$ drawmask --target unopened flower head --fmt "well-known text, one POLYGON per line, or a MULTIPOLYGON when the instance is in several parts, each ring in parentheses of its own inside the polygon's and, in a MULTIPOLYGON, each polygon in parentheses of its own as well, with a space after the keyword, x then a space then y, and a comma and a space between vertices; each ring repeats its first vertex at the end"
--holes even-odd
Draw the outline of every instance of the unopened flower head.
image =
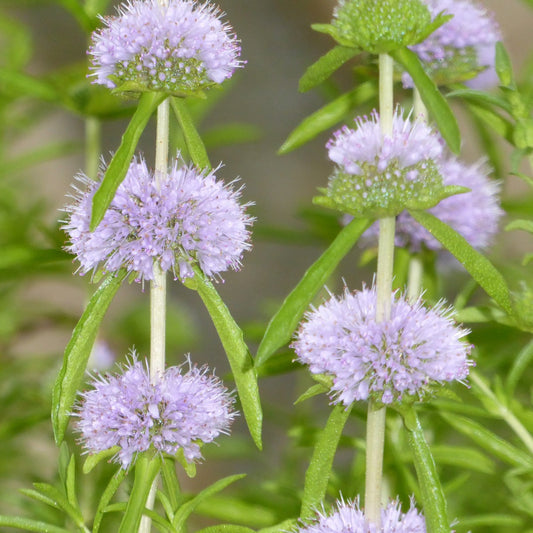
POLYGON ((332 35, 341 44, 354 47, 375 54, 386 53, 402 47, 416 43, 422 40, 432 28, 431 13, 422 0, 349 0, 339 0, 333 14, 332 29, 332 35))
POLYGON ((329 158, 338 165, 329 181, 327 189, 320 189, 324 196, 314 199, 318 203, 355 216, 367 216, 372 217, 395 216, 406 208, 424 209, 433 206, 443 197, 449 194, 444 189, 436 160, 441 157, 443 147, 439 135, 421 121, 412 122, 402 118, 399 111, 394 115, 392 134, 383 136, 378 115, 374 112, 371 118, 356 118, 356 130, 345 127, 337 131, 327 144, 329 158))
POLYGON ((230 268, 238 270, 243 251, 251 248, 249 227, 253 220, 245 211, 249 204, 239 205, 241 190, 234 190, 216 179, 215 171, 200 171, 191 165, 187 167, 178 157, 166 175, 160 176, 158 183, 142 158, 134 159, 101 223, 94 231, 89 231, 93 196, 100 185, 82 174, 77 177, 87 190, 77 192, 75 204, 66 208, 69 216, 64 227, 71 242, 66 249, 77 256, 82 274, 102 268, 107 272, 115 272, 123 268, 137 274, 137 280, 153 280, 153 263, 157 260, 164 271, 170 270, 182 279, 193 276, 193 266, 197 264, 207 277, 212 277, 230 268))
MULTIPOLYGON (((476 88, 488 88, 497 84, 497 78, 494 67, 495 61, 495 46, 497 41, 501 40, 501 34, 498 26, 489 12, 475 0, 425 0, 431 12, 435 15, 442 12, 453 15, 451 19, 430 35, 422 42, 412 47, 423 62, 426 69, 437 84, 444 84, 467 80, 467 84, 476 88)), ((405 87, 413 87, 413 81, 408 74, 403 74, 403 81, 405 87)))
POLYGON ((227 433, 235 414, 233 410, 233 399, 219 379, 208 373, 207 368, 199 368, 188 363, 189 368, 168 367, 155 383, 151 383, 146 367, 134 357, 120 374, 108 374, 95 376, 92 389, 83 393, 74 414, 77 418, 76 428, 80 435, 80 440, 87 452, 93 454, 119 446, 116 459, 125 469, 131 465, 137 454, 152 448, 158 452, 174 455, 181 449, 187 462, 192 462, 201 458, 200 443, 210 443, 220 434, 227 433))
POLYGON ((340 500, 331 513, 319 512, 315 521, 308 525, 299 528, 298 533, 426 533, 425 519, 414 506, 412 500, 410 508, 406 513, 402 513, 399 501, 394 501, 388 504, 386 508, 381 510, 381 525, 378 529, 375 523, 369 522, 360 508, 358 500, 345 502, 340 500))
MULTIPOLYGON (((499 222, 503 214, 499 200, 500 184, 487 176, 489 171, 483 160, 471 165, 464 164, 454 157, 449 157, 440 163, 440 171, 443 177, 444 185, 457 185, 470 189, 470 191, 445 198, 434 207, 428 210, 432 214, 450 226, 463 236, 474 248, 482 250, 490 246, 494 237, 498 233, 499 222)), ((418 252, 425 248, 432 250, 442 250, 442 245, 404 210, 397 218, 395 240, 396 246, 407 248, 412 252, 418 252)), ((379 221, 366 231, 362 238, 362 244, 377 240, 379 226, 379 221)))
POLYGON ((455 380, 462 381, 467 377, 471 363, 468 356, 472 347, 461 340, 469 332, 456 326, 451 317, 451 311, 441 302, 431 309, 424 307, 420 299, 413 303, 408 302, 404 296, 397 293, 391 295, 391 315, 389 320, 376 322, 376 290, 364 288, 360 292, 351 293, 346 289, 342 298, 333 297, 324 304, 308 313, 292 345, 299 361, 310 366, 311 373, 330 375, 333 380, 331 395, 333 403, 342 403, 347 406, 357 400, 366 400, 370 398, 385 404, 411 397, 421 399, 443 383, 455 380))
POLYGON ((163 5, 157 0, 132 0, 127 4, 123 4, 118 11, 118 16, 102 18, 105 26, 93 34, 91 46, 89 50, 95 82, 112 89, 136 93, 146 91, 159 91, 181 96, 196 93, 200 90, 222 82, 231 77, 235 69, 242 66, 239 43, 230 26, 221 20, 222 14, 218 8, 209 2, 200 3, 195 0, 169 0, 167 5, 163 5))

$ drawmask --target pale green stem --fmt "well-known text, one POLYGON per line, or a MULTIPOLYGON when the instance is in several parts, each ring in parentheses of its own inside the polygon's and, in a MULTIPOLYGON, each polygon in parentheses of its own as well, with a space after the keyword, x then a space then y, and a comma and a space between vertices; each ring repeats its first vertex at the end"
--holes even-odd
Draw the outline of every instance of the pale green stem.
MULTIPOLYGON (((381 522, 381 509, 383 458, 385 431, 386 408, 377 408, 371 400, 368 406, 366 445, 365 507, 365 513, 368 520, 380 526, 381 522)), ((379 220, 378 260, 376 278, 376 320, 380 322, 390 319, 393 270, 395 223, 395 217, 387 217, 379 220)), ((393 61, 391 57, 382 53, 379 57, 379 66, 380 72, 379 85, 380 119, 382 136, 392 134, 393 114, 393 61)))
POLYGON ((423 264, 421 259, 418 255, 414 255, 410 257, 409 266, 408 276, 407 293, 407 299, 411 302, 416 301, 420 295, 422 287, 423 269, 423 264))
POLYGON ((422 100, 420 93, 416 87, 413 90, 413 109, 415 117, 426 122, 428 121, 428 112, 426 107, 422 100))
POLYGON ((94 117, 88 117, 85 121, 85 171, 87 176, 93 180, 97 179, 100 161, 101 147, 101 124, 99 119, 94 117))

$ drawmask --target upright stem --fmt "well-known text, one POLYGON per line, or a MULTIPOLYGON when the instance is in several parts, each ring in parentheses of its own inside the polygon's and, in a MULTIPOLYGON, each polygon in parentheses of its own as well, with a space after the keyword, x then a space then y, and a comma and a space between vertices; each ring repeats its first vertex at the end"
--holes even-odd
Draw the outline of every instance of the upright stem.
MULTIPOLYGON (((365 512, 368 520, 380 526, 381 522, 381 503, 383 459, 386 413, 386 408, 377 408, 372 399, 368 406, 366 448, 365 507, 365 512)), ((395 223, 395 216, 379 219, 378 265, 377 263, 376 288, 377 299, 376 306, 376 320, 380 322, 390 319, 393 270, 395 223)), ((383 136, 391 134, 393 121, 393 61, 391 57, 382 53, 379 58, 380 77, 379 81, 380 123, 383 136)))
POLYGON ((420 120, 427 122, 428 118, 428 112, 426 107, 422 100, 420 93, 416 87, 413 90, 413 109, 415 117, 420 120))
POLYGON ((85 167, 86 175, 93 180, 97 179, 99 167, 101 148, 101 124, 99 119, 94 117, 87 117, 85 121, 85 167))

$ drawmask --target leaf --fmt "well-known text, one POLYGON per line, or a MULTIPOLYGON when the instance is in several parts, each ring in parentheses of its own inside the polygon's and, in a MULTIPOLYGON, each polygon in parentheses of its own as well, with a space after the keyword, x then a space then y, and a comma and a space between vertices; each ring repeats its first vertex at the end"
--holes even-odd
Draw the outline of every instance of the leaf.
POLYGON ((178 507, 179 500, 178 498, 181 492, 179 482, 176 473, 175 465, 172 459, 168 458, 164 458, 161 467, 161 471, 166 493, 168 496, 171 507, 173 511, 178 507))
POLYGON ((321 383, 317 383, 311 387, 297 398, 293 405, 296 405, 319 394, 325 393, 329 391, 328 387, 321 383))
POLYGON ((45 533, 69 533, 69 530, 50 524, 43 522, 26 518, 10 516, 0 515, 0 526, 16 528, 26 531, 45 533))
POLYGON ((298 519, 288 519, 274 526, 267 527, 259 530, 258 533, 282 533, 295 530, 298 523, 298 519))
POLYGON ((65 350, 62 367, 54 385, 52 403, 52 421, 55 440, 58 445, 63 441, 71 410, 75 400, 78 389, 83 380, 89 356, 99 328, 108 307, 126 275, 126 271, 122 271, 117 275, 110 274, 94 293, 74 330, 71 338, 65 350))
POLYGON ((200 504, 211 496, 218 493, 228 486, 236 481, 245 477, 245 474, 239 474, 226 477, 214 483, 210 486, 203 490, 190 500, 183 504, 177 511, 172 521, 172 525, 177 531, 181 531, 184 529, 185 523, 188 518, 200 504))
POLYGON ((494 110, 485 106, 469 103, 468 106, 472 114, 495 131, 498 135, 506 140, 512 145, 514 142, 513 137, 514 127, 512 123, 494 110))
POLYGON ((470 274, 488 294, 492 298, 511 316, 513 313, 512 306, 508 287, 504 278, 488 259, 477 251, 459 234, 455 230, 427 212, 410 210, 409 212, 413 218, 423 226, 449 251, 459 260, 470 274))
POLYGON ((13 71, 5 68, 0 68, 0 89, 3 93, 7 92, 15 96, 25 96, 51 102, 61 102, 62 96, 55 87, 47 82, 26 74, 17 71, 13 71))
POLYGON ((51 505, 64 511, 74 522, 79 528, 84 528, 84 522, 80 510, 72 505, 61 491, 55 487, 46 483, 33 483, 37 493, 54 502, 54 506, 50 503, 48 504, 51 505))
POLYGON ((525 370, 529 367, 533 358, 533 341, 530 341, 519 353, 514 359, 512 366, 505 380, 505 387, 508 394, 511 397, 514 393, 516 387, 525 370))
POLYGON ((300 518, 302 520, 311 519, 315 514, 316 510, 321 504, 325 497, 329 480, 331 474, 333 461, 342 432, 351 410, 351 406, 347 408, 342 404, 337 404, 333 408, 325 427, 320 433, 316 442, 308 469, 306 471, 300 518))
POLYGON ((109 503, 117 491, 120 485, 126 476, 126 470, 119 468, 115 474, 113 475, 108 484, 102 493, 94 516, 92 533, 98 533, 104 514, 109 503))
POLYGON ((278 154, 286 154, 304 144, 314 138, 322 132, 332 127, 342 120, 349 112, 361 104, 371 99, 376 93, 376 88, 373 82, 369 81, 361 84, 351 91, 341 96, 330 102, 320 109, 304 119, 290 134, 278 151, 278 154))
POLYGON ((299 81, 299 92, 305 92, 315 87, 327 79, 339 68, 346 62, 361 52, 357 48, 341 46, 336 46, 329 51, 309 67, 299 81))
POLYGON ((502 42, 497 42, 495 52, 495 69, 497 74, 500 81, 503 86, 510 86, 514 84, 513 70, 509 54, 507 52, 502 42))
POLYGON ((483 91, 465 88, 463 89, 458 89, 451 92, 447 93, 446 97, 449 98, 459 97, 477 104, 499 107, 500 108, 511 114, 512 110, 511 106, 507 100, 494 94, 483 91))
POLYGON ((203 142, 195 126, 184 99, 175 97, 171 99, 171 104, 184 136, 188 151, 193 162, 199 169, 211 169, 210 162, 203 142))
POLYGON ((493 474, 495 470, 494 462, 485 455, 477 450, 471 448, 465 447, 441 445, 432 446, 432 454, 437 464, 442 465, 452 465, 458 467, 463 470, 473 470, 487 474, 493 474))
POLYGON ((91 33, 95 28, 95 24, 98 20, 92 20, 88 15, 83 7, 78 0, 57 0, 76 20, 82 29, 87 33, 91 33))
POLYGON ((119 446, 114 446, 110 448, 94 454, 89 454, 84 462, 82 470, 84 474, 88 474, 93 470, 95 466, 103 460, 111 457, 115 455, 119 452, 120 448, 119 446))
POLYGON ((352 248, 358 239, 369 226, 371 221, 364 219, 355 219, 341 230, 335 239, 319 258, 306 272, 298 284, 286 298, 279 309, 269 323, 267 329, 258 349, 255 365, 258 367, 265 363, 274 353, 278 349, 288 342, 309 304, 331 275, 342 259, 352 248))
POLYGON ((254 530, 244 526, 229 524, 223 524, 221 525, 217 525, 204 528, 198 531, 198 533, 255 533, 254 530))
POLYGON ((198 292, 208 311, 227 355, 236 385, 246 421, 251 435, 257 447, 262 450, 261 434, 262 420, 262 412, 256 374, 251 354, 243 338, 243 332, 236 323, 220 296, 212 284, 197 268, 194 280, 188 280, 185 285, 198 292))
POLYGON ((515 220, 510 223, 505 227, 505 231, 518 230, 522 230, 526 231, 530 233, 533 233, 533 221, 531 220, 525 220, 519 219, 521 220, 515 220))
POLYGON ((114 155, 107 169, 103 180, 95 194, 93 200, 92 215, 90 227, 91 231, 95 229, 103 219, 106 211, 113 199, 117 189, 125 177, 130 165, 135 150, 140 137, 153 113, 157 108, 166 98, 166 94, 150 92, 141 94, 138 105, 122 137, 121 143, 114 155))
POLYGON ((447 508, 446 499, 442 488, 433 456, 425 438, 423 429, 416 413, 412 407, 404 407, 402 414, 407 432, 408 441, 413 457, 414 464, 417 475, 426 524, 429 533, 450 533, 450 524, 447 515, 447 508))
POLYGON ((209 148, 228 146, 253 142, 259 140, 262 136, 262 131, 259 127, 252 124, 236 122, 228 123, 221 126, 214 127, 204 132, 202 136, 205 146, 209 148))
POLYGON ((427 75, 417 55, 407 48, 401 48, 390 52, 390 55, 399 63, 404 67, 411 76, 427 109, 435 121, 442 135, 452 152, 456 154, 460 153, 461 143, 460 133, 456 119, 447 102, 440 92, 435 84, 427 75))

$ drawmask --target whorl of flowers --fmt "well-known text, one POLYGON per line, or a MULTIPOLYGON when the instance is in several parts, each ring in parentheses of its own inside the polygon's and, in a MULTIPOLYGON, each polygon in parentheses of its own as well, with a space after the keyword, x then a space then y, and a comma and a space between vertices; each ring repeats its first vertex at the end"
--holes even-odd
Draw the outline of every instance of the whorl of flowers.
MULTIPOLYGON (((440 164, 440 171, 443 178, 444 185, 457 185, 469 188, 469 192, 454 195, 446 198, 428 211, 460 233, 474 248, 482 250, 489 247, 498 231, 499 222, 503 214, 499 200, 500 184, 488 177, 488 169, 482 160, 472 165, 464 164, 454 157, 449 157, 440 164)), ((397 216, 395 242, 397 246, 407 248, 412 252, 418 252, 424 247, 433 250, 439 250, 443 247, 428 231, 414 220, 405 210, 397 216)), ((363 243, 373 241, 377 238, 379 229, 379 221, 366 231, 362 238, 363 243)))
POLYGON ((138 92, 150 90, 160 91, 183 96, 222 82, 231 77, 235 69, 242 66, 239 42, 228 24, 221 21, 223 14, 216 6, 207 2, 202 4, 194 0, 169 0, 168 5, 163 6, 156 0, 132 0, 118 8, 118 16, 102 18, 105 26, 93 33, 91 45, 89 51, 95 83, 125 91, 138 92))
POLYGON ((210 443, 221 433, 227 433, 235 414, 233 410, 233 399, 217 376, 209 374, 207 367, 199 368, 190 365, 187 371, 181 366, 167 368, 155 383, 151 383, 146 366, 136 359, 134 354, 129 364, 122 369, 122 373, 94 376, 91 390, 82 393, 74 414, 77 418, 76 429, 80 434, 80 440, 87 453, 93 454, 118 446, 119 450, 115 458, 125 469, 131 465, 136 455, 151 448, 159 452, 174 455, 181 449, 187 462, 192 462, 201 458, 200 443, 210 443))
POLYGON ((243 251, 251 248, 249 227, 253 220, 245 212, 247 206, 238 203, 242 191, 232 189, 216 179, 215 171, 200 171, 191 165, 187 167, 178 157, 166 175, 161 176, 158 184, 143 158, 134 159, 110 206, 98 227, 92 233, 89 228, 93 197, 100 184, 81 174, 76 177, 85 187, 85 191, 76 190, 76 203, 64 209, 70 214, 64 226, 70 240, 67 250, 77 256, 82 274, 102 268, 108 272, 115 272, 123 268, 137 274, 137 280, 153 280, 153 265, 156 260, 164 271, 170 270, 182 279, 194 276, 192 266, 198 264, 206 276, 212 277, 230 268, 238 270, 243 251))
MULTIPOLYGON (((428 72, 438 84, 444 84, 468 80, 466 84, 476 88, 487 88, 493 86, 498 82, 494 67, 495 61, 495 43, 501 39, 501 34, 498 26, 489 12, 477 2, 472 0, 425 0, 432 14, 435 15, 442 12, 453 15, 451 19, 431 34, 422 42, 412 47, 423 62, 425 67, 428 72)), ((404 74, 402 79, 405 87, 413 87, 413 81, 408 74, 404 74)))
POLYGON ((333 377, 331 396, 333 403, 342 403, 347 406, 357 400, 371 399, 388 404, 406 397, 415 397, 421 399, 440 384, 455 380, 462 381, 467 377, 471 363, 468 357, 471 347, 462 340, 469 332, 456 326, 451 317, 451 311, 442 301, 431 309, 424 307, 420 298, 415 303, 407 302, 406 297, 397 293, 391 295, 392 306, 390 319, 380 322, 376 322, 376 290, 364 288, 360 292, 351 293, 346 289, 343 297, 338 298, 334 296, 327 302, 307 313, 292 345, 300 362, 308 365, 312 374, 325 374, 333 377))
POLYGON ((443 197, 449 195, 444 189, 436 160, 442 156, 443 148, 440 137, 423 122, 403 119, 398 109, 394 116, 392 135, 382 135, 378 113, 374 112, 370 119, 358 117, 355 119, 356 129, 351 129, 346 126, 336 132, 327 144, 329 158, 338 165, 329 181, 327 189, 320 189, 324 196, 314 199, 318 203, 357 216, 395 216, 406 208, 424 209, 433 206, 443 197))
POLYGON ((375 54, 386 53, 404 46, 413 44, 422 40, 433 27, 430 12, 422 0, 339 0, 333 14, 332 27, 332 34, 339 43, 357 48, 375 54))
POLYGON ((379 527, 368 521, 359 506, 359 501, 350 502, 338 501, 332 513, 319 512, 315 522, 298 529, 298 533, 426 533, 425 519, 415 508, 412 501, 410 508, 406 513, 402 513, 399 501, 390 502, 387 507, 381 510, 381 526, 379 527))

